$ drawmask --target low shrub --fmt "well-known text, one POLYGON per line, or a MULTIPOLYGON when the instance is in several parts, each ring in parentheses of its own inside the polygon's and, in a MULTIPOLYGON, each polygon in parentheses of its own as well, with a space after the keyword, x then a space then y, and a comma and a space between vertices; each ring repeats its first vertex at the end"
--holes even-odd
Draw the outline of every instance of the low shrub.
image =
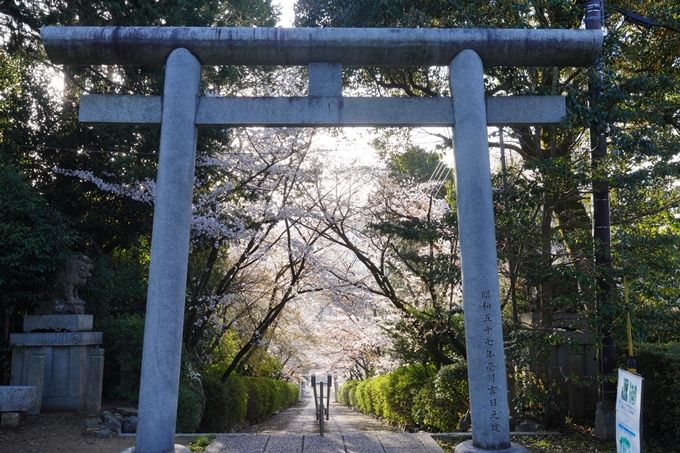
POLYGON ((177 413, 176 428, 176 433, 195 433, 199 427, 203 413, 204 408, 201 394, 192 386, 179 385, 177 413))
POLYGON ((243 377, 247 395, 246 420, 254 422, 265 416, 267 416, 295 404, 299 396, 299 389, 295 385, 270 378, 258 377, 243 377))
POLYGON ((231 411, 229 404, 230 395, 227 390, 227 385, 216 378, 209 376, 202 376, 202 385, 206 401, 205 409, 199 427, 198 432, 211 433, 216 433, 225 432, 229 426, 229 415, 231 411))
POLYGON ((448 365, 441 368, 432 380, 419 390, 414 400, 413 413, 414 420, 418 426, 428 431, 449 432, 456 430, 461 418, 469 408, 469 391, 467 377, 467 368, 464 362, 448 365))
POLYGON ((349 394, 351 389, 356 387, 361 381, 355 381, 346 381, 340 388, 338 392, 338 402, 346 406, 351 407, 350 398, 349 394))
POLYGON ((636 349, 636 355, 638 371, 644 379, 643 388, 643 430, 646 438, 655 438, 660 444, 671 445, 678 445, 680 441, 680 426, 677 422, 680 418, 680 372, 680 342, 662 345, 658 344, 644 345, 638 345, 636 349))
POLYGON ((357 395, 357 391, 358 385, 362 381, 358 381, 356 386, 353 386, 349 391, 349 398, 350 406, 354 408, 358 408, 357 395))
MULTIPOLYGON (((418 365, 412 365, 399 368, 386 375, 372 378, 362 381, 349 381, 345 382, 339 392, 339 401, 343 404, 387 420, 391 423, 402 426, 416 426, 417 418, 413 415, 423 411, 416 404, 416 397, 421 390, 431 384, 435 373, 435 369, 418 365)), ((467 394, 464 399, 467 401, 467 394)))
POLYGON ((385 418, 396 424, 403 426, 409 426, 414 425, 414 421, 412 413, 414 406, 414 399, 419 390, 425 386, 435 372, 434 368, 425 367, 420 365, 412 365, 399 368, 388 374, 388 382, 386 387, 386 409, 385 418))

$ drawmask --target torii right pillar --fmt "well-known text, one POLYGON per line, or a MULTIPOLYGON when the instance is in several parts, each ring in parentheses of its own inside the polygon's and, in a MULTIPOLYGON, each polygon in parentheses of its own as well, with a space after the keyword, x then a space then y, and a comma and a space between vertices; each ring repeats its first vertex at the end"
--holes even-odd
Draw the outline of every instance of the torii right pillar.
POLYGON ((509 411, 503 341, 492 194, 482 60, 473 50, 462 50, 449 65, 451 94, 454 102, 454 157, 461 260, 466 342, 472 427, 472 439, 456 446, 456 453, 476 453, 488 451, 525 453, 527 449, 520 445, 510 442, 509 411))

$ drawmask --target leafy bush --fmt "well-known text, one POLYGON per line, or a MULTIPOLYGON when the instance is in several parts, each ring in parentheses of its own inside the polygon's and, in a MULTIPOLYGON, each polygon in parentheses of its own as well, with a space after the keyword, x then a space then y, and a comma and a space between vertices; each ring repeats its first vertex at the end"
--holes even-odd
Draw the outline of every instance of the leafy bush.
POLYGON ((357 407, 361 412, 369 414, 373 414, 373 407, 371 395, 369 389, 370 384, 372 380, 370 378, 369 380, 365 380, 359 383, 356 390, 357 407))
POLYGON ((550 426, 556 426, 560 424, 566 414, 566 406, 555 397, 559 391, 555 377, 551 376, 549 366, 552 346, 558 342, 566 345, 567 339, 552 332, 520 330, 509 335, 509 346, 506 351, 506 358, 509 368, 514 370, 515 391, 510 403, 513 412, 520 418, 532 418, 550 426))
POLYGON ((357 382, 357 385, 354 386, 349 389, 349 398, 350 406, 354 408, 358 408, 357 395, 357 391, 358 385, 361 382, 357 382))
POLYGON ((196 432, 200 424, 203 413, 203 407, 202 395, 192 386, 179 385, 176 427, 176 432, 181 433, 191 433, 196 432))
POLYGON ((224 410, 227 412, 227 417, 226 422, 229 427, 234 426, 243 422, 246 420, 247 406, 247 399, 248 395, 246 385, 242 377, 237 375, 233 374, 227 380, 224 384, 228 399, 224 410))
POLYGON ((228 420, 230 411, 229 404, 229 395, 227 391, 227 384, 223 383, 218 379, 210 376, 202 376, 202 386, 206 401, 205 409, 199 427, 198 432, 214 433, 225 432, 229 425, 228 420))
POLYGON ((340 388, 338 392, 338 402, 346 406, 351 407, 350 398, 349 394, 351 389, 355 389, 356 387, 361 381, 346 381, 340 388))
POLYGON ((414 424, 412 413, 414 405, 414 399, 419 390, 425 386, 434 370, 418 365, 412 365, 399 368, 388 374, 389 379, 386 387, 386 409, 385 418, 399 425, 406 426, 410 426, 414 424))
POLYGON ((469 407, 469 391, 467 377, 467 366, 461 362, 451 365, 446 365, 439 370, 433 380, 421 389, 417 394, 414 400, 413 416, 416 423, 421 427, 429 431, 450 432, 456 430, 460 419, 467 411, 469 407))
POLYGON ((225 383, 212 376, 202 376, 202 383, 206 401, 205 408, 198 432, 218 433, 224 432, 230 427, 240 424, 246 420, 247 403, 248 395, 246 386, 242 377, 238 375, 232 374, 225 383))
MULTIPOLYGON (((357 408, 361 411, 387 420, 394 424, 402 426, 414 426, 416 420, 413 415, 422 410, 416 406, 416 397, 421 390, 432 383, 434 369, 416 365, 399 368, 386 375, 376 377, 363 381, 347 381, 340 390, 339 401, 343 404, 357 408)), ((443 391, 448 390, 442 381, 440 385, 443 391)), ((467 389, 467 384, 457 384, 467 389)))
POLYGON ((666 345, 638 345, 636 355, 638 370, 645 380, 643 386, 643 429, 646 437, 657 439, 660 444, 673 445, 680 443, 680 426, 677 422, 680 418, 680 372, 680 342, 666 345))
POLYGON ((246 420, 254 422, 263 417, 295 404, 298 400, 299 390, 295 385, 270 378, 258 377, 243 377, 248 397, 247 401, 246 420))
POLYGON ((105 367, 107 371, 104 376, 104 393, 113 398, 121 398, 131 401, 138 401, 140 384, 144 328, 144 318, 137 314, 123 314, 117 317, 106 317, 98 323, 98 327, 103 333, 103 346, 106 352, 105 357, 105 367))

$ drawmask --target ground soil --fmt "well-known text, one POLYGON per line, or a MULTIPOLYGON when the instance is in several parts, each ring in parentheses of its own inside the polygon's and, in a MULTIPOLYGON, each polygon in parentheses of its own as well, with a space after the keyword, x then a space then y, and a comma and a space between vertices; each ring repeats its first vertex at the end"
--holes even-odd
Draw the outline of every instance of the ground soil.
MULTIPOLYGON (((0 453, 91 453, 95 452, 110 453, 117 453, 134 446, 135 438, 114 436, 109 438, 101 438, 86 434, 82 423, 86 418, 84 412, 48 411, 43 411, 40 415, 25 417, 16 428, 10 428, 0 427, 0 453)), ((113 412, 118 405, 112 402, 103 404, 103 409, 113 412)), ((192 438, 178 438, 175 443, 185 445, 191 442, 192 438)), ((129 407, 130 403, 123 403, 122 406, 129 407)))

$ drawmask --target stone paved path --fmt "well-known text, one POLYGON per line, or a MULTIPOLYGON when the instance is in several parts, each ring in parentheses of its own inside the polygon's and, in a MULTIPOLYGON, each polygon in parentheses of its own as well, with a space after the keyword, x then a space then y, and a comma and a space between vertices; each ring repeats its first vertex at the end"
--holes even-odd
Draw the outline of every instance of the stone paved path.
POLYGON ((404 433, 371 418, 332 402, 330 409, 330 419, 324 422, 324 435, 320 437, 318 422, 315 417, 313 400, 307 395, 301 402, 264 422, 249 428, 247 433, 221 434, 217 436, 204 453, 443 453, 443 451, 427 433, 404 433))

